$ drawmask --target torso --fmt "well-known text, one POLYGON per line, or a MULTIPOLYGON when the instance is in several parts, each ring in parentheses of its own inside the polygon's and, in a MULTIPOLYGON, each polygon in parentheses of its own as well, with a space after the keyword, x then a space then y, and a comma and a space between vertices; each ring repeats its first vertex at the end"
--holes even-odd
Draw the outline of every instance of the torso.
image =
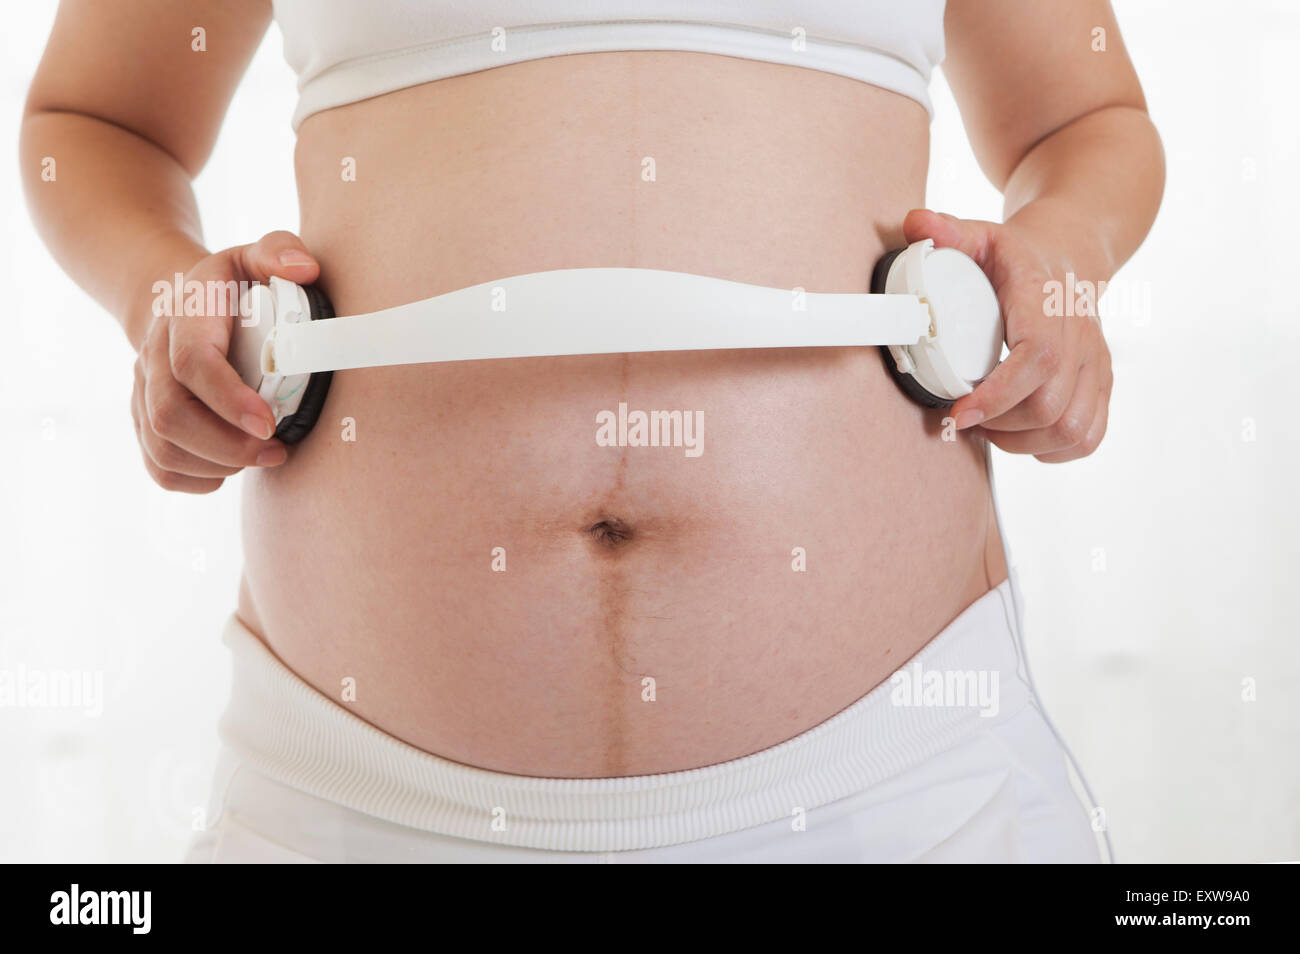
MULTIPOLYGON (((336 372, 321 422, 282 468, 248 473, 243 507, 247 571, 239 615, 301 677, 338 702, 343 679, 356 679, 355 713, 417 747, 460 762, 516 774, 587 777, 676 771, 751 754, 816 725, 872 689, 1004 575, 981 451, 969 436, 941 440, 941 414, 913 406, 887 376, 877 349, 802 349, 564 357, 409 366, 336 372), (705 452, 694 459, 678 448, 597 446, 596 412, 628 408, 701 410, 705 452)), ((502 277, 557 268, 623 266, 683 271, 781 288, 861 293, 875 259, 900 243, 903 214, 923 203, 928 151, 928 117, 917 102, 852 79, 790 67, 701 54, 636 52, 562 56, 456 77, 316 114, 302 125, 296 155, 304 240, 323 265, 323 283, 341 314, 376 310, 502 277), (346 157, 355 158, 355 182, 339 175, 346 157), (644 158, 653 157, 655 181, 643 179, 644 158)))

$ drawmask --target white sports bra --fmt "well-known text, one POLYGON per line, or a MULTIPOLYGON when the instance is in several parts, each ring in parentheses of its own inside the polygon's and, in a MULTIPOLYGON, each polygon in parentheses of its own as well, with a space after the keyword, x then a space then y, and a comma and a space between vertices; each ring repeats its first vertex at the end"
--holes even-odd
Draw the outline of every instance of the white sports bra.
POLYGON ((944 57, 942 0, 531 0, 273 0, 274 13, 283 33, 285 58, 297 74, 300 97, 293 118, 294 129, 316 112, 431 81, 528 60, 568 54, 606 51, 667 50, 711 53, 809 68, 846 76, 914 98, 932 115, 927 89, 931 71, 944 57))

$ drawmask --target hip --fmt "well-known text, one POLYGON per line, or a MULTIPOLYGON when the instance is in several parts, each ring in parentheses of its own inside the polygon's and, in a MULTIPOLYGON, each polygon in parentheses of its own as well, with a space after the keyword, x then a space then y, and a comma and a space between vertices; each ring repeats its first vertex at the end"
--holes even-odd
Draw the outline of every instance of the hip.
POLYGON ((313 861, 338 862, 444 861, 577 862, 772 861, 1095 861, 1100 857, 1084 805, 1072 787, 1065 750, 1048 725, 1023 665, 1010 579, 979 598, 885 683, 817 727, 748 757, 689 771, 613 779, 536 778, 484 771, 418 751, 376 729, 303 683, 234 619, 225 636, 234 656, 234 693, 222 723, 223 753, 208 830, 195 839, 190 861, 313 861))

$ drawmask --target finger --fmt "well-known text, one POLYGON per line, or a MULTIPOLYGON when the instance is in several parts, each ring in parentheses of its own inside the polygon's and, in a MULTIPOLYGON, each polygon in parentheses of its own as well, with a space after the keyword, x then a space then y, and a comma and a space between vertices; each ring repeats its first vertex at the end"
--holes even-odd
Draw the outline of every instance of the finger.
POLYGON ((223 480, 219 478, 214 479, 194 477, 163 470, 157 467, 146 454, 142 454, 146 469, 152 479, 163 489, 168 491, 198 494, 206 494, 214 492, 222 486, 223 480))
MULTIPOLYGON (((275 466, 287 460, 287 451, 279 440, 263 440, 249 436, 220 418, 170 376, 169 369, 164 367, 145 377, 144 408, 149 431, 161 440, 174 445, 178 450, 236 471, 244 466, 275 466)), ((167 458, 179 461, 173 452, 167 451, 167 458)), ((168 466, 155 455, 155 460, 162 466, 168 466)), ((157 452, 158 448, 151 445, 151 450, 157 452)))
POLYGON ((1108 425, 1108 418, 1110 391, 1107 386, 1099 390, 1097 413, 1088 434, 1080 444, 1066 451, 1037 456, 1037 459, 1045 463, 1062 463, 1088 456, 1095 452, 1104 438, 1108 425))
POLYGON ((160 470, 189 476, 210 478, 234 476, 241 468, 229 467, 201 458, 184 450, 177 445, 160 437, 146 426, 141 431, 141 441, 146 454, 160 470))
POLYGON ((926 239, 934 240, 936 247, 957 249, 973 259, 988 275, 993 261, 993 223, 974 220, 965 220, 943 213, 939 213, 926 209, 913 209, 905 217, 903 223, 904 237, 909 244, 926 239))
POLYGON ((1044 323, 1031 335, 1027 335, 1012 347, 1007 357, 974 391, 953 404, 952 412, 958 429, 964 429, 986 421, 991 422, 1005 414, 1044 386, 1059 370, 1061 363, 1061 340, 1052 323, 1044 323))
POLYGON ((269 406, 254 390, 244 383, 227 358, 230 339, 230 318, 187 316, 173 319, 169 331, 168 373, 199 401, 231 425, 261 440, 269 439, 274 434, 275 422, 269 406))
POLYGON ((162 469, 153 460, 145 449, 144 432, 147 428, 147 421, 144 413, 138 411, 133 414, 137 423, 137 434, 141 448, 142 459, 146 470, 150 477, 164 490, 200 494, 211 493, 220 487, 224 481, 220 478, 203 478, 186 475, 162 469))
POLYGON ((1098 361, 1100 369, 1100 381, 1108 400, 1113 384, 1113 367, 1110 350, 1098 323, 1098 339, 1100 343, 1100 355, 1098 361))
POLYGON ((169 471, 186 475, 205 477, 225 477, 236 473, 239 469, 226 467, 196 457, 157 435, 148 425, 147 416, 140 411, 146 389, 141 364, 136 362, 136 382, 132 393, 131 412, 137 437, 146 456, 161 471, 169 471))
POLYGON ((231 250, 236 254, 238 266, 246 280, 266 283, 272 276, 283 278, 301 285, 308 285, 316 282, 320 272, 319 265, 299 237, 288 231, 276 231, 263 236, 258 242, 231 250))
POLYGON ((1057 369, 1032 393, 1004 413, 991 418, 986 417, 981 426, 987 429, 1004 431, 1033 430, 1050 426, 1062 417, 1074 396, 1083 364, 1096 359, 1092 342, 1085 342, 1083 326, 1075 322, 1064 325, 1064 339, 1061 348, 1062 360, 1057 369))
POLYGON ((235 472, 245 467, 273 467, 285 463, 288 455, 286 446, 278 439, 262 440, 252 437, 221 419, 199 401, 187 395, 181 398, 184 403, 183 423, 172 440, 180 449, 235 472))
POLYGON ((1096 415, 1100 394, 1098 370, 1094 364, 1087 364, 1081 369, 1076 386, 1065 409, 1058 419, 1047 426, 1029 430, 1004 431, 982 430, 991 440, 996 436, 995 445, 1010 453, 1039 455, 1068 450, 1080 444, 1088 435, 1096 415))

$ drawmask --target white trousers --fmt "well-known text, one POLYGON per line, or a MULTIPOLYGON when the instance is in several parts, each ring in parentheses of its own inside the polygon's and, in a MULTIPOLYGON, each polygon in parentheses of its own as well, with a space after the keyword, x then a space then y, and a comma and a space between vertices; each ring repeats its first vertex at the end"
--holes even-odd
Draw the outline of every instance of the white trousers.
POLYGON ((1067 753, 1048 723, 1024 670, 1012 579, 978 599, 891 678, 833 718, 779 745, 740 759, 682 772, 612 779, 541 779, 480 770, 418 750, 370 725, 304 683, 232 616, 224 635, 234 661, 232 697, 221 722, 222 751, 206 830, 194 838, 187 862, 1096 862, 1102 850, 1067 764, 1067 753))

